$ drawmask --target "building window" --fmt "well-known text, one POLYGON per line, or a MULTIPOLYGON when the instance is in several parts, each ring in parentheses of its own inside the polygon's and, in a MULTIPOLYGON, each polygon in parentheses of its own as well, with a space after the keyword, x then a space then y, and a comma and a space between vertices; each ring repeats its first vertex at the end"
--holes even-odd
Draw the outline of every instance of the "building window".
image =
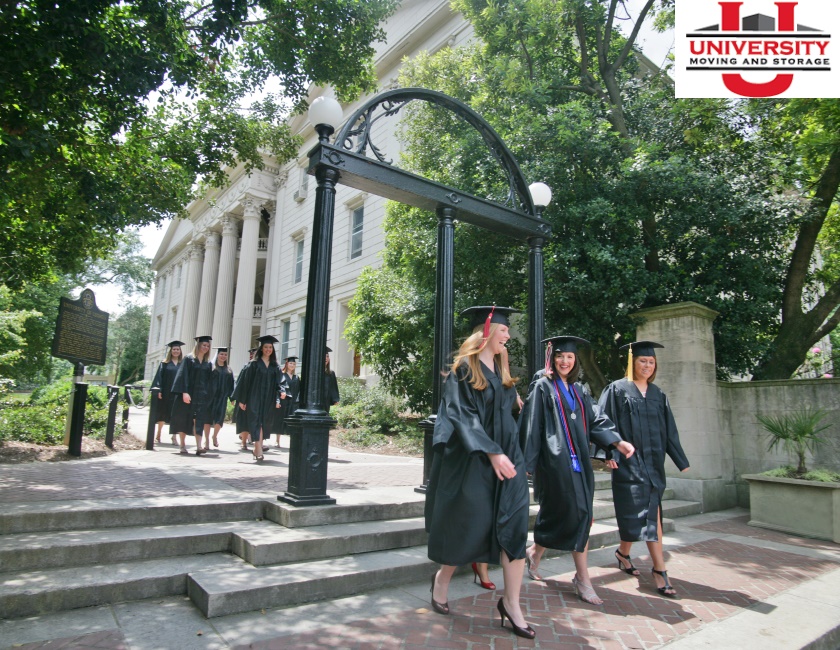
POLYGON ((182 271, 183 265, 179 265, 177 271, 177 275, 176 288, 180 288, 181 287, 182 275, 182 271))
POLYGON ((352 210, 351 215, 350 257, 350 259, 354 259, 361 257, 362 253, 364 218, 364 206, 362 205, 352 210))
POLYGON ((175 334, 177 318, 177 314, 178 308, 173 306, 172 311, 172 315, 171 326, 170 337, 174 338, 175 334))
POLYGON ((302 357, 304 347, 305 327, 305 316, 301 314, 298 318, 299 323, 298 342, 298 356, 302 357))
POLYGON ((295 242, 295 255, 294 278, 294 283, 296 284, 302 281, 304 250, 304 239, 302 238, 295 242))
POLYGON ((284 320, 282 323, 281 337, 280 356, 281 361, 286 359, 289 355, 290 330, 291 320, 284 320))
POLYGON ((161 339, 162 327, 162 316, 158 315, 157 317, 156 330, 156 344, 160 344, 161 339))
POLYGON ((166 277, 164 274, 161 279, 161 299, 165 298, 166 294, 166 277))

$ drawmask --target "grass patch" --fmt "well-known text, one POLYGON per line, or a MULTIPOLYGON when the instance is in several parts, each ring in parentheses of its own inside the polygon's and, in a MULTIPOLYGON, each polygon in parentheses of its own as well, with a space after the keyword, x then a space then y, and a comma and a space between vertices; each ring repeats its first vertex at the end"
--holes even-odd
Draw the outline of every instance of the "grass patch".
POLYGON ((815 469, 802 473, 797 472, 795 467, 791 466, 786 466, 764 472, 761 475, 772 477, 806 480, 818 482, 840 482, 840 473, 834 472, 830 470, 820 469, 815 469))

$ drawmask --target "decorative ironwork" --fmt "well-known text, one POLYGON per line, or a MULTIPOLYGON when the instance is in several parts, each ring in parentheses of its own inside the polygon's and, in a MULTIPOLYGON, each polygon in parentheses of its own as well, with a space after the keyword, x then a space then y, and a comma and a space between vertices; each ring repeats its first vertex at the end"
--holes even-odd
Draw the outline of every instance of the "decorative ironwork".
POLYGON ((462 202, 462 199, 454 192, 452 192, 448 194, 447 193, 446 198, 450 200, 452 203, 457 204, 462 202))
POLYGON ((494 129, 479 115, 463 102, 438 92, 420 88, 405 88, 383 92, 355 112, 335 137, 336 146, 357 154, 367 156, 368 147, 376 159, 385 164, 393 165, 393 161, 387 158, 382 150, 374 144, 372 134, 374 125, 381 119, 397 115, 402 108, 412 101, 419 100, 449 110, 475 128, 500 166, 507 180, 509 191, 504 203, 495 202, 532 216, 536 214, 527 184, 515 159, 494 129))
POLYGON ((339 166, 337 165, 342 165, 345 163, 345 159, 341 155, 335 151, 330 151, 326 156, 327 160, 334 165, 339 166))

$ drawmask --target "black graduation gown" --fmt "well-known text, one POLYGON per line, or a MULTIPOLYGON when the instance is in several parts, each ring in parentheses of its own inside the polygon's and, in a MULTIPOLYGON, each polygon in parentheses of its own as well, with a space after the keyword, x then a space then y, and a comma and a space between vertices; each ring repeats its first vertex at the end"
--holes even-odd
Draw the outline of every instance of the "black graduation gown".
POLYGON ((482 369, 490 384, 484 391, 476 391, 466 380, 463 366, 446 379, 434 429, 433 444, 434 452, 425 502, 425 523, 428 534, 428 557, 435 562, 447 565, 461 565, 473 562, 499 563, 501 550, 505 551, 510 559, 521 559, 525 557, 529 511, 529 496, 522 449, 519 444, 518 428, 512 412, 517 399, 514 387, 505 388, 495 373, 482 365, 482 369), (499 481, 486 453, 505 453, 514 464, 517 472, 515 478, 499 481))
POLYGON ((236 426, 236 433, 240 434, 248 431, 247 426, 247 419, 244 414, 244 412, 239 407, 239 403, 233 399, 233 395, 236 391, 236 388, 244 375, 246 369, 250 362, 250 361, 244 365, 237 376, 234 386, 233 392, 230 398, 234 405, 232 419, 236 426))
POLYGON ((287 389, 286 396, 282 403, 280 416, 277 421, 277 429, 276 433, 285 434, 286 432, 285 418, 291 416, 298 407, 299 403, 300 383, 300 379, 296 374, 292 375, 283 372, 283 377, 286 383, 287 389))
POLYGON ((161 361, 154 378, 151 387, 160 389, 160 398, 157 405, 157 421, 170 424, 173 404, 173 396, 172 387, 180 365, 172 362, 165 362, 161 361))
POLYGON ((657 516, 666 484, 664 464, 666 453, 681 471, 689 466, 689 462, 681 446, 675 421, 667 397, 655 384, 649 384, 644 398, 634 383, 626 378, 611 383, 600 396, 599 405, 615 424, 622 438, 635 446, 635 454, 629 459, 621 458, 618 469, 612 471, 612 489, 621 541, 658 541, 657 516))
POLYGON ((590 459, 590 441, 606 447, 622 441, 612 423, 597 406, 579 383, 572 384, 583 405, 586 426, 576 399, 575 419, 561 392, 561 401, 582 472, 573 472, 565 431, 562 426, 553 384, 549 378, 543 377, 535 382, 526 404, 525 416, 520 419, 520 435, 527 441, 525 455, 527 471, 534 475, 534 492, 540 506, 534 529, 534 542, 548 548, 583 552, 586 547, 593 518, 594 476, 590 459))
POLYGON ((214 367, 212 374, 213 380, 213 393, 211 411, 212 424, 216 424, 223 425, 226 413, 228 401, 234 389, 234 380, 232 372, 227 365, 223 367, 214 367))
MULTIPOLYGON (((266 438, 274 425, 274 419, 279 417, 280 410, 277 406, 281 390, 285 393, 285 382, 279 367, 276 362, 266 365, 262 359, 255 359, 248 363, 237 383, 232 396, 240 404, 245 404, 243 430, 251 433, 252 439, 257 439, 259 432, 263 430, 263 437, 266 438)), ((244 413, 239 414, 240 419, 244 413)))
POLYGON ((337 379, 334 371, 325 372, 323 376, 323 386, 322 393, 324 401, 324 407, 327 413, 329 413, 332 405, 340 401, 337 379))
POLYGON ((199 362, 194 356, 188 355, 180 365, 171 391, 176 394, 174 400, 170 428, 170 432, 183 432, 199 435, 203 434, 203 426, 211 423, 211 410, 213 390, 212 373, 213 367, 210 361, 199 362), (182 397, 183 393, 190 394, 190 404, 185 404, 182 397))

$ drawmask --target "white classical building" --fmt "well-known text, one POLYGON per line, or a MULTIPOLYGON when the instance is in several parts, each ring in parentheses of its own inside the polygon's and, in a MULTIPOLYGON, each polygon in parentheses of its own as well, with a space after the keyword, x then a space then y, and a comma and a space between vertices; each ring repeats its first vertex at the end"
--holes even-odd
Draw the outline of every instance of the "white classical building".
MULTIPOLYGON (((153 376, 158 361, 164 357, 166 343, 176 338, 191 343, 194 336, 211 334, 214 346, 231 346, 231 366, 238 370, 247 360, 247 352, 261 333, 272 334, 280 340, 278 358, 298 354, 302 348, 314 205, 314 179, 306 175, 307 153, 318 139, 305 114, 292 118, 291 129, 305 140, 298 158, 281 166, 267 156, 265 169, 246 173, 243 167, 229 170, 230 183, 225 188, 212 190, 188 206, 189 219, 172 221, 153 260, 156 281, 145 373, 147 380, 153 376)), ((384 239, 381 227, 386 200, 339 185, 336 200, 327 345, 332 348, 331 362, 338 376, 366 376, 367 371, 342 335, 361 269, 379 265, 384 239)), ((375 63, 381 91, 395 86, 402 61, 424 51, 432 52, 466 43, 473 32, 469 24, 450 8, 449 0, 406 0, 386 24, 387 42, 377 44, 375 63)), ((400 150, 395 136, 396 120, 378 123, 377 144, 394 158, 400 150)), ((343 107, 346 120, 367 98, 343 107)), ((314 89, 310 101, 322 93, 321 89, 314 89)))

